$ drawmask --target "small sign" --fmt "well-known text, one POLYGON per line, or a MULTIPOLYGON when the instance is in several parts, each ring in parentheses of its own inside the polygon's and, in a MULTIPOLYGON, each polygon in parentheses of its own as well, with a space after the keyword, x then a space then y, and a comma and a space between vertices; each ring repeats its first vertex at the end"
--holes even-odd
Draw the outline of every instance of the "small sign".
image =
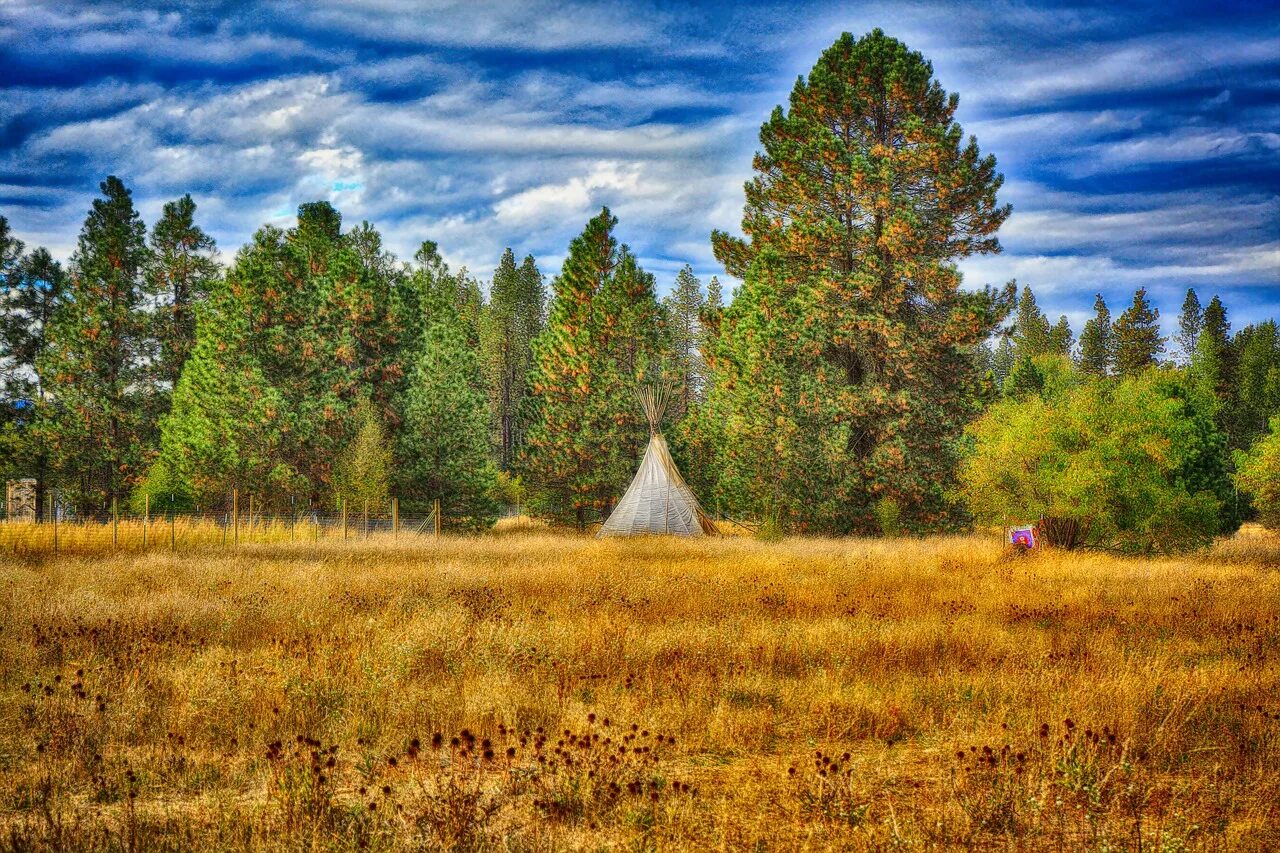
POLYGON ((1009 528, 1009 541, 1011 545, 1032 549, 1037 546, 1037 540, 1035 526, 1021 526, 1009 528))

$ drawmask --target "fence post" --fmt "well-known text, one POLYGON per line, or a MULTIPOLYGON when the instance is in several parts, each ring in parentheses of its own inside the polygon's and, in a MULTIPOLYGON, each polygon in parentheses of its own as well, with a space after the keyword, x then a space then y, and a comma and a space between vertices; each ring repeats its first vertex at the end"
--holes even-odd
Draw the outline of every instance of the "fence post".
POLYGON ((232 496, 232 542, 233 546, 238 546, 238 489, 233 489, 232 496))
POLYGON ((246 534, 247 541, 251 541, 254 528, 254 498, 251 493, 248 497, 247 529, 246 534))
POLYGON ((171 551, 176 551, 176 512, 171 497, 170 521, 171 531, 171 551))
POLYGON ((435 498, 433 502, 434 526, 434 533, 436 537, 440 537, 442 528, 441 511, 441 502, 439 498, 435 498))
POLYGON ((53 548, 55 555, 59 549, 58 528, 58 520, 56 510, 56 503, 54 499, 54 495, 51 489, 49 495, 50 514, 52 519, 53 529, 53 548))
POLYGON ((362 514, 363 532, 363 538, 368 539, 369 535, 369 523, 368 502, 366 498, 363 504, 362 514))
POLYGON ((398 524, 399 520, 398 505, 398 498, 392 498, 392 517, 393 539, 398 539, 398 524))
POLYGON ((346 498, 343 498, 341 502, 341 515, 342 537, 345 542, 347 538, 347 519, 348 515, 347 511, 348 503, 346 498))
POLYGON ((118 498, 114 496, 112 498, 112 535, 113 549, 118 548, 118 498))
POLYGON ((144 493, 144 520, 142 544, 143 550, 147 549, 148 538, 149 516, 149 495, 144 493))
POLYGON ((291 496, 290 501, 290 508, 291 512, 290 521, 290 540, 292 543, 295 539, 296 521, 297 516, 296 509, 295 497, 291 496))

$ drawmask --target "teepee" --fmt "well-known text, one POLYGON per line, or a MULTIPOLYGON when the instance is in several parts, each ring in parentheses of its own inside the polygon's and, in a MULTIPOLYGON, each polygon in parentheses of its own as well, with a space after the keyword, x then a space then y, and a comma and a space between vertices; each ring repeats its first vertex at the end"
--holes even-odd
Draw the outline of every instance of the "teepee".
POLYGON ((622 536, 646 534, 666 534, 688 536, 714 535, 717 531, 711 519, 702 510, 696 497, 683 479, 659 430, 659 423, 670 397, 670 390, 664 387, 645 387, 640 390, 640 401, 650 425, 650 439, 636 475, 621 499, 600 530, 598 536, 622 536))

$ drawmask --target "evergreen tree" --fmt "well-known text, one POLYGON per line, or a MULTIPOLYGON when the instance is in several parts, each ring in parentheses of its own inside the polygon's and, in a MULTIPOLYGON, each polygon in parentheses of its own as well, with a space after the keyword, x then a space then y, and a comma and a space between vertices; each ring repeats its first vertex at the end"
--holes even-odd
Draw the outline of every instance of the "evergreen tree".
POLYGON ((1013 337, 1014 350, 1016 359, 1033 358, 1053 351, 1052 331, 1047 318, 1037 305, 1034 294, 1029 286, 1023 286, 1019 300, 1015 317, 1013 337))
POLYGON ((1012 398, 1019 398, 1039 394, 1045 389, 1045 377, 1031 356, 1023 355, 1018 357, 1004 387, 1005 395, 1012 398))
POLYGON ((1013 345, 1008 335, 1001 335, 992 358, 992 367, 993 381, 998 389, 1003 389, 1013 370, 1016 361, 1013 345))
POLYGON ((42 416, 46 398, 40 384, 37 366, 44 355, 51 320, 65 299, 67 277, 63 269, 43 247, 23 255, 23 244, 9 235, 7 220, 0 216, 0 371, 0 379, 3 383, 3 397, 0 401, 0 467, 5 477, 35 479, 36 518, 42 519, 46 506, 46 489, 50 473, 50 458, 44 435, 33 427, 42 416))
POLYGON ((1095 376, 1106 376, 1110 374, 1115 364, 1115 337, 1111 321, 1111 314, 1100 292, 1095 299, 1095 316, 1086 322, 1080 338, 1080 367, 1083 372, 1095 376))
POLYGON ((343 450, 334 473, 334 494, 338 501, 346 500, 349 510, 361 513, 366 519, 369 512, 376 513, 385 508, 390 498, 390 481, 392 470, 392 449, 375 406, 366 400, 357 405, 354 415, 360 426, 350 444, 343 450))
POLYGON ((185 196, 164 206, 161 220, 154 226, 150 239, 151 252, 146 277, 148 294, 156 303, 154 334, 159 344, 159 357, 156 369, 159 379, 167 383, 170 389, 175 388, 183 366, 195 343, 195 306, 207 298, 211 284, 219 273, 216 257, 216 244, 194 221, 196 206, 190 195, 185 196))
POLYGON ((706 303, 701 284, 688 264, 677 275, 671 293, 661 301, 666 312, 676 389, 676 407, 672 414, 672 420, 679 420, 688 409, 702 398, 705 389, 706 371, 702 351, 705 334, 701 319, 706 303))
POLYGON ((545 298, 543 278, 531 255, 517 268, 513 252, 507 248, 494 274, 490 289, 490 300, 481 330, 483 360, 489 393, 498 463, 502 471, 510 471, 523 447, 528 415, 526 401, 529 394, 529 375, 532 365, 532 341, 542 329, 545 298))
POLYGON ((428 319, 408 387, 398 405, 402 424, 397 444, 396 489, 409 511, 426 511, 438 498, 445 525, 470 530, 488 528, 496 520, 497 508, 493 495, 497 485, 497 470, 488 452, 488 415, 483 394, 476 390, 470 379, 480 371, 474 351, 467 345, 467 331, 454 303, 438 298, 427 300, 428 319))
POLYGON ((1049 353, 1065 356, 1070 356, 1074 343, 1074 337, 1067 317, 1062 315, 1049 333, 1049 353))
POLYGON ((1229 427, 1233 449, 1249 448, 1265 432, 1272 417, 1280 413, 1280 333, 1274 320, 1269 320, 1244 328, 1236 336, 1232 344, 1237 366, 1229 427))
POLYGON ((524 469, 537 511, 582 527, 597 513, 607 513, 632 475, 647 431, 635 400, 636 380, 653 368, 659 352, 659 309, 653 291, 653 277, 639 268, 632 253, 618 245, 612 233, 617 221, 606 208, 574 239, 560 275, 553 281, 553 297, 546 328, 534 341, 533 415, 524 469))
POLYGON ((1015 292, 963 292, 955 262, 961 258, 1000 250, 994 234, 1010 211, 995 200, 1003 178, 954 120, 958 98, 943 91, 922 56, 876 30, 859 40, 845 33, 794 86, 788 111, 779 106, 762 128, 742 223, 747 242, 719 232, 712 236, 716 257, 744 283, 722 320, 708 401, 709 421, 724 424, 723 481, 742 511, 769 513, 831 532, 874 531, 871 507, 881 497, 898 501, 906 526, 921 527, 957 519, 947 496, 956 463, 956 437, 979 409, 981 380, 971 352, 1009 312, 1015 292))
POLYGON ((1145 287, 1135 292, 1133 303, 1117 320, 1114 327, 1116 360, 1116 371, 1123 376, 1132 376, 1157 363, 1157 355, 1164 351, 1164 338, 1160 336, 1159 310, 1153 307, 1147 297, 1145 287))
POLYGON ((407 275, 381 247, 380 237, 366 223, 343 236, 340 214, 324 201, 300 205, 297 226, 287 231, 264 226, 240 252, 224 278, 215 279, 206 316, 197 326, 196 353, 203 357, 179 382, 162 444, 162 471, 185 478, 193 494, 206 503, 225 500, 233 488, 258 495, 264 506, 294 499, 313 506, 332 505, 334 463, 355 438, 362 422, 355 412, 360 401, 370 400, 380 421, 398 427, 397 401, 403 395, 420 341, 427 287, 419 274, 407 275), (237 459, 221 453, 234 429, 233 444, 242 445, 237 459), (226 368, 226 387, 218 387, 220 363, 226 368))
POLYGON ((42 415, 41 428, 67 494, 83 512, 103 514, 141 477, 154 436, 158 400, 149 365, 155 350, 145 303, 143 274, 148 262, 144 224, 134 207, 130 192, 117 177, 110 176, 101 185, 102 198, 95 200, 84 224, 72 262, 67 297, 52 317, 38 369, 41 383, 52 398, 42 415))
POLYGON ((1195 351, 1198 338, 1204 322, 1204 312, 1198 297, 1194 289, 1188 289, 1179 316, 1179 330, 1175 338, 1184 363, 1189 363, 1195 351))

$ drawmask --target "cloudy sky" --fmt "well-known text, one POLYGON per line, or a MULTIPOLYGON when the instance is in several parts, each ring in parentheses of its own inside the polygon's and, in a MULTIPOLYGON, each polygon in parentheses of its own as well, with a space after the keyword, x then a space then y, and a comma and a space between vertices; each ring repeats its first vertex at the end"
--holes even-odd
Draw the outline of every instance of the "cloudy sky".
POLYGON ((557 272, 569 240, 603 203, 620 217, 619 233, 666 286, 686 261, 704 276, 721 273, 708 248, 711 228, 736 229, 759 124, 838 34, 880 27, 929 57, 943 86, 961 95, 959 120, 999 162, 1014 211, 1001 233, 1004 254, 964 264, 967 285, 998 284, 1012 277, 1033 287, 1052 316, 1067 313, 1077 331, 1100 289, 1119 313, 1139 285, 1150 289, 1170 326, 1188 286, 1225 297, 1235 325, 1280 314, 1280 11, 1269 2, 1191 2, 1063 4, 1010 2, 752 3, 340 0, 269 0, 262 2, 95 3, 0 0, 0 208, 21 238, 67 258, 98 182, 112 172, 127 181, 149 223, 165 201, 190 191, 227 261, 263 222, 289 226, 299 202, 329 198, 351 223, 371 220, 403 258, 425 238, 437 241, 448 260, 487 278, 504 246, 535 255, 548 275, 557 272))

